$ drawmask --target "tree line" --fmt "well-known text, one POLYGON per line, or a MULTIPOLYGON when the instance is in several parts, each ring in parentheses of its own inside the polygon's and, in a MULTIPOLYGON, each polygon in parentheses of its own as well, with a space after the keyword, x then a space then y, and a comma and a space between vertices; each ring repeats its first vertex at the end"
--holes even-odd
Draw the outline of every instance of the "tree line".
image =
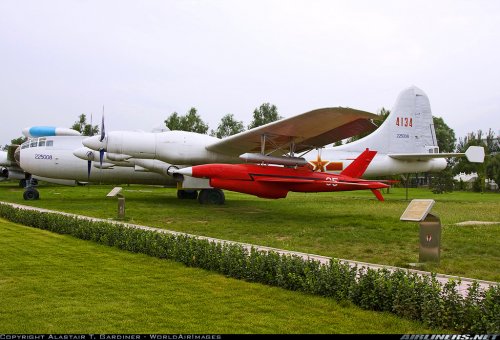
MULTIPOLYGON (((207 123, 203 121, 195 107, 191 107, 187 113, 182 115, 176 112, 171 113, 164 122, 166 127, 171 130, 176 130, 194 132, 202 134, 208 134, 209 127, 207 123)), ((220 122, 215 130, 210 129, 210 135, 219 138, 223 138, 245 131, 244 122, 236 120, 233 114, 229 113, 222 117, 220 122)), ((247 128, 250 129, 278 120, 282 118, 279 114, 276 106, 269 103, 263 103, 260 107, 256 108, 253 113, 253 119, 247 128)), ((73 129, 81 133, 86 136, 91 136, 99 133, 99 129, 98 125, 92 125, 87 122, 85 114, 81 114, 78 119, 71 127, 73 129)))
MULTIPOLYGON (((176 112, 173 112, 165 121, 165 126, 171 130, 191 131, 203 134, 207 134, 209 129, 208 124, 204 122, 197 112, 196 108, 192 107, 185 115, 180 115, 176 112)), ((210 135, 219 138, 223 138, 245 131, 243 122, 236 120, 233 114, 229 113, 222 117, 220 122, 215 130, 210 130, 210 135)), ((282 118, 278 113, 277 107, 269 103, 263 103, 260 107, 256 108, 253 113, 253 119, 247 128, 250 129, 276 121, 282 118)))

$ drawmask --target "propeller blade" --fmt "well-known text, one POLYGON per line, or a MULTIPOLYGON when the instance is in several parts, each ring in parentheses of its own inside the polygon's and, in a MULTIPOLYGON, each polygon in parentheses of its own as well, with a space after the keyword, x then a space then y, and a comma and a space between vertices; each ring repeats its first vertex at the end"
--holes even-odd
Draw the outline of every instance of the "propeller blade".
POLYGON ((105 133, 104 116, 104 107, 103 105, 103 110, 101 126, 101 132, 100 141, 101 143, 104 139, 105 137, 105 133))
POLYGON ((99 151, 100 165, 102 169, 102 166, 104 155, 105 150, 104 149, 100 149, 99 151))
POLYGON ((90 175, 92 163, 92 160, 88 160, 88 164, 87 164, 88 166, 88 170, 87 168, 88 172, 88 182, 90 182, 90 175))

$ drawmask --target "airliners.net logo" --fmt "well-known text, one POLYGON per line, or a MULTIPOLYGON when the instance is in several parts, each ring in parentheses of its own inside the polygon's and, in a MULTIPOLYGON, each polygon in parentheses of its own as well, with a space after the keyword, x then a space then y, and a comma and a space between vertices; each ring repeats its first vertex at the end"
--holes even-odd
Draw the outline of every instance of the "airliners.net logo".
POLYGON ((496 340, 496 339, 500 340, 500 334, 446 334, 442 335, 436 334, 411 334, 407 335, 403 335, 399 340, 496 340))

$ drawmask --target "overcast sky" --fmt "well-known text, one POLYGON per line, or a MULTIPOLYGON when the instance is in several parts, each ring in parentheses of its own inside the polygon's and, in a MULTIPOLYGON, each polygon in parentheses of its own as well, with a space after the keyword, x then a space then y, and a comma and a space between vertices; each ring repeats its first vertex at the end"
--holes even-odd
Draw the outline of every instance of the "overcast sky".
POLYGON ((492 129, 497 135, 500 131, 500 1, 422 1, 363 1, 307 0, 301 1, 243 0, 213 1, 136 0, 54 1, 0 0, 0 145, 20 136, 24 127, 35 125, 71 126, 81 113, 92 115, 94 124, 99 123, 104 105, 107 130, 136 129, 148 131, 164 124, 164 120, 173 112, 184 114, 193 106, 213 130, 225 114, 231 113, 246 126, 250 123, 254 109, 266 102, 276 105, 280 115, 287 117, 321 107, 346 106, 375 113, 383 107, 391 109, 399 92, 412 85, 421 88, 429 97, 433 114, 442 118, 455 132, 457 139, 472 131, 492 129))

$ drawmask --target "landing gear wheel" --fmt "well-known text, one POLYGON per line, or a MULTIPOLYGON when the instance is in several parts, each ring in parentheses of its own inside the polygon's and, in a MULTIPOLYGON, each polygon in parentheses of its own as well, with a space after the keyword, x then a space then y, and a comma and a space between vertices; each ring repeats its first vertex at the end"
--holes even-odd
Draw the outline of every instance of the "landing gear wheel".
POLYGON ((39 193, 36 189, 32 188, 28 188, 24 191, 23 196, 24 200, 38 200, 39 198, 39 193))
POLYGON ((180 199, 186 199, 186 192, 183 190, 177 190, 177 198, 180 199))
POLYGON ((218 189, 202 189, 199 195, 198 196, 198 200, 200 204, 213 204, 220 205, 224 204, 225 200, 225 196, 222 190, 218 189))
POLYGON ((198 197, 198 192, 195 190, 178 190, 177 193, 177 197, 180 199, 197 199, 198 197))
POLYGON ((198 192, 195 190, 189 190, 188 193, 188 199, 196 200, 198 197, 198 192))

